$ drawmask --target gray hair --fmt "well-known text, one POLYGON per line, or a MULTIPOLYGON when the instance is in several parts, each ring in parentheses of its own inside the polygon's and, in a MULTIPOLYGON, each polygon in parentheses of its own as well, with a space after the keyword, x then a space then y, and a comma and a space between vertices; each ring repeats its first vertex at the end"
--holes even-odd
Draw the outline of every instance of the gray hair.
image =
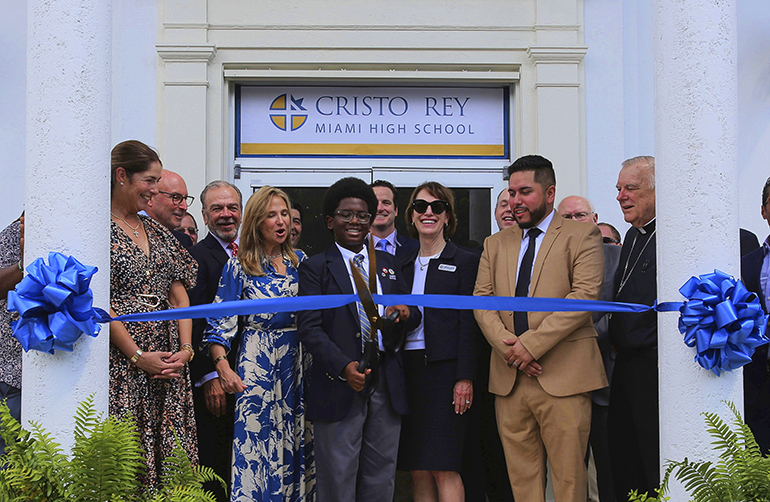
POLYGON ((206 210, 206 196, 207 192, 211 189, 220 187, 227 186, 233 189, 238 194, 240 207, 243 207, 242 198, 242 194, 239 188, 235 185, 226 181, 222 180, 216 180, 209 183, 203 190, 200 196, 200 200, 204 210, 206 210))
POLYGON ((638 164, 648 168, 647 172, 648 178, 647 182, 650 189, 655 190, 655 158, 652 156, 638 156, 625 160, 622 164, 622 168, 621 170, 627 167, 638 164))

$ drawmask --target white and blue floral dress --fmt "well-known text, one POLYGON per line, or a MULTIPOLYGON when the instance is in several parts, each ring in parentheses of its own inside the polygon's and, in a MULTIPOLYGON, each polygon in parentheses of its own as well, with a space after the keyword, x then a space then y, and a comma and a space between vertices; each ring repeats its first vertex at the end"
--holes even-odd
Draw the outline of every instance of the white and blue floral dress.
MULTIPOLYGON (((312 431, 310 423, 305 421, 303 391, 303 353, 297 336, 295 312, 284 313, 246 315, 241 335, 240 351, 237 357, 237 372, 247 389, 236 397, 231 501, 236 502, 311 501, 315 499, 315 469, 312 450, 312 431)), ((286 276, 277 274, 270 263, 262 263, 266 276, 251 276, 245 273, 237 258, 231 258, 224 267, 215 302, 296 296, 298 289, 298 270, 285 258, 286 276)), ((209 325, 203 337, 203 344, 219 343, 229 351, 231 341, 238 335, 238 316, 208 318, 209 325)), ((301 261, 305 259, 304 253, 296 252, 301 261)))

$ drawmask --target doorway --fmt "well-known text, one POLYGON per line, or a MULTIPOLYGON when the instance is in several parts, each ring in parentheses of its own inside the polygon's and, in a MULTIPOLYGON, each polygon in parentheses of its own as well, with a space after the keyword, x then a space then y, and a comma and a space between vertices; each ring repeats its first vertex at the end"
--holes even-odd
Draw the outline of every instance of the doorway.
POLYGON ((453 190, 455 197, 455 210, 458 222, 457 229, 452 239, 456 244, 470 248, 480 248, 485 238, 493 232, 493 219, 495 195, 505 184, 500 171, 472 171, 460 172, 453 170, 391 168, 373 169, 314 170, 300 169, 252 170, 242 169, 240 179, 234 180, 243 193, 245 203, 249 196, 262 186, 269 185, 283 189, 293 201, 299 202, 303 209, 303 227, 299 248, 311 256, 325 250, 333 244, 333 236, 326 226, 323 210, 323 198, 327 188, 339 179, 348 176, 358 177, 369 183, 379 179, 387 180, 394 184, 399 192, 397 203, 399 212, 396 222, 397 232, 408 235, 404 218, 410 196, 415 187, 425 181, 437 181, 453 190))

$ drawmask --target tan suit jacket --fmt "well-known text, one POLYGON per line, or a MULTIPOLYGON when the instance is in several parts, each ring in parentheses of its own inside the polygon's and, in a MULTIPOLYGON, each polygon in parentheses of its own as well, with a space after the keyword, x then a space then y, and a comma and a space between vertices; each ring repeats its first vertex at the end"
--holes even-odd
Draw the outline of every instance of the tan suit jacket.
MULTIPOLYGON (((516 367, 507 365, 503 355, 511 348, 502 341, 519 335, 521 342, 543 368, 538 381, 547 394, 559 397, 573 395, 606 387, 608 384, 590 312, 528 312, 529 330, 522 334, 514 333, 513 312, 475 310, 474 314, 480 327, 493 349, 490 362, 489 391, 497 395, 505 396, 511 393, 519 371, 516 367)), ((555 213, 535 259, 529 293, 531 297, 584 299, 597 300, 600 296, 604 273, 604 259, 601 233, 596 225, 565 219, 555 213)), ((484 296, 515 296, 517 264, 522 240, 522 229, 515 225, 486 238, 479 267, 474 294, 484 296)))

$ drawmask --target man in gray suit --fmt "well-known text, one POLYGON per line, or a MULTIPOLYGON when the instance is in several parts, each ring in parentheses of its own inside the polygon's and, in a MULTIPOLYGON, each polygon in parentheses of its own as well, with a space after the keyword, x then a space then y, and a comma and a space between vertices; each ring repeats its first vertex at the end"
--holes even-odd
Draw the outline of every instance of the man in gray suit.
MULTIPOLYGON (((615 498, 612 480, 608 446, 607 423, 607 416, 609 405, 609 386, 592 392, 592 419, 589 443, 592 450, 596 467, 598 493, 600 502, 614 502, 615 498)), ((562 200, 556 211, 563 217, 593 224, 598 223, 598 215, 594 210, 592 204, 585 198, 578 196, 569 196, 562 200)), ((621 247, 606 242, 603 246, 605 261, 605 269, 604 280, 599 301, 613 301, 613 292, 614 278, 620 258, 621 247)), ((596 312, 593 315, 594 326, 598 335, 597 339, 607 374, 608 382, 611 378, 614 360, 609 340, 608 327, 608 313, 596 312)))

